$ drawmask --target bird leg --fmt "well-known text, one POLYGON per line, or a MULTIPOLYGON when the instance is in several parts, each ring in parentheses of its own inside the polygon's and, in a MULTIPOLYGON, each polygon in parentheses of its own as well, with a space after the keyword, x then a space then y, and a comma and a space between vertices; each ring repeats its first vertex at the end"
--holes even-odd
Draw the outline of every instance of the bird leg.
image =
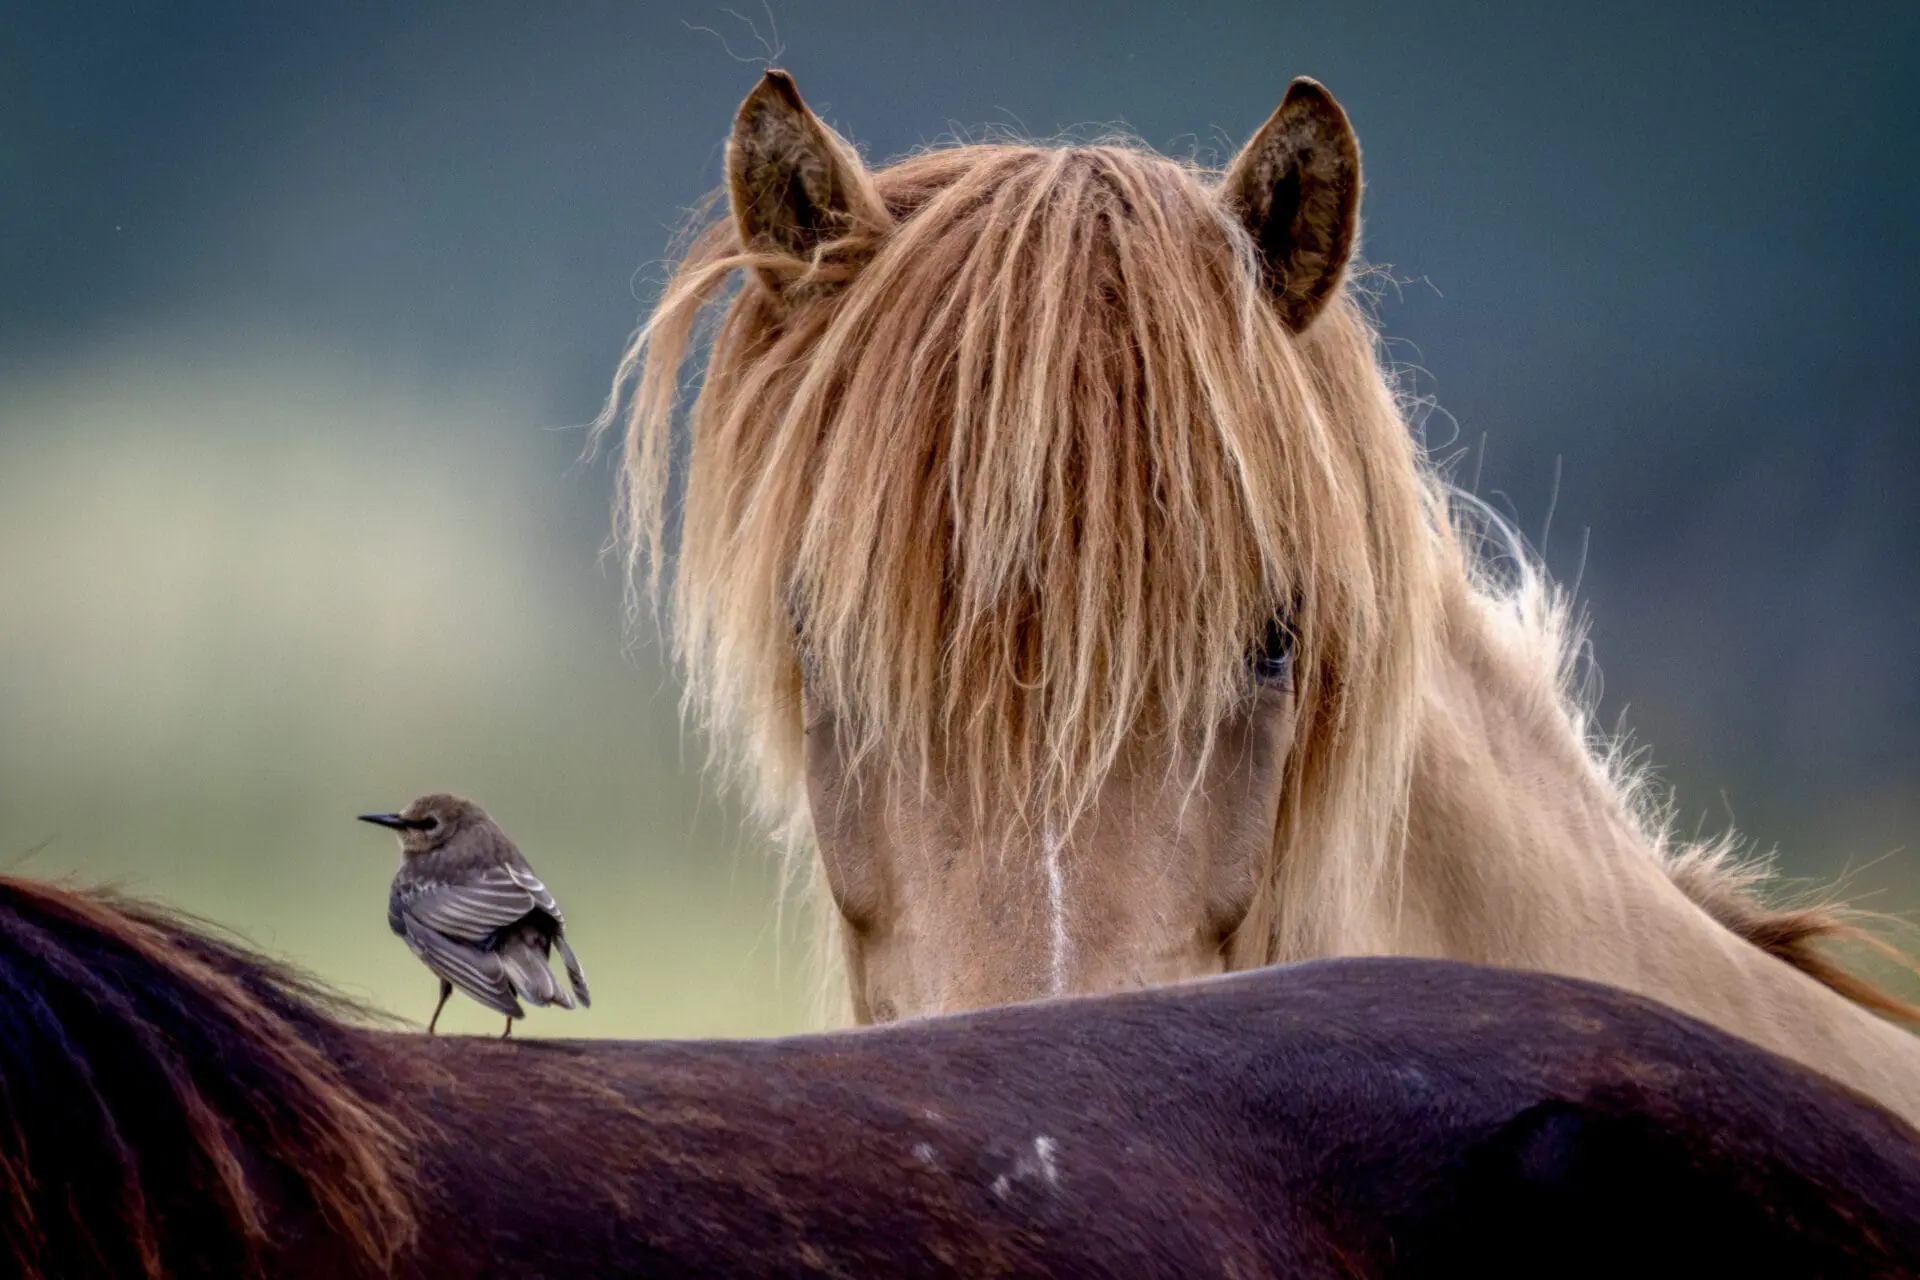
POLYGON ((437 1021, 454 988, 450 982, 442 980, 440 984, 438 1003, 428 1025, 428 1035, 434 1035, 437 1021))
POLYGON ((514 1019, 510 1016, 506 1020, 506 1026, 500 1038, 503 1041, 510 1037, 514 1019))

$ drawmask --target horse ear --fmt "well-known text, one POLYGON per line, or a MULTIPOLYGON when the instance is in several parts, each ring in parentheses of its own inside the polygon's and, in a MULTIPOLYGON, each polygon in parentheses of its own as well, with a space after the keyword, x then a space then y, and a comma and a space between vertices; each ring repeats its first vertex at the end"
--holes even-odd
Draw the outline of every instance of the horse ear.
POLYGON ((1319 313, 1336 288, 1356 242, 1361 181, 1358 142, 1344 112, 1330 94, 1313 79, 1294 79, 1278 108, 1229 167, 1220 189, 1221 200, 1249 231, 1260 256, 1268 286, 1286 324, 1297 333, 1304 330, 1319 313))
MULTIPOLYGON (((856 230, 884 231, 892 222, 855 152, 805 106, 790 75, 770 69, 738 109, 726 160, 731 209, 742 244, 751 251, 784 255, 803 265, 821 244, 856 230)), ((769 289, 777 295, 790 275, 763 268, 757 273, 769 289)))

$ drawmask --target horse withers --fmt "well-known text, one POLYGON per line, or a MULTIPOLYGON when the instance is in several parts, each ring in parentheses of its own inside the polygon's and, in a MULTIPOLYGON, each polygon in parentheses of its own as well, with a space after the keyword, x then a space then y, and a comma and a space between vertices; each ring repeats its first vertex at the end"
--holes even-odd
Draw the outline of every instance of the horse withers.
POLYGON ((1889 1112, 1810 1071, 1641 998, 1581 981, 1434 961, 1383 959, 1322 961, 1122 995, 1060 1000, 837 1034, 742 1042, 497 1041, 367 1029, 294 974, 150 907, 13 878, 0 880, 0 1265, 22 1277, 341 1277, 907 1275, 1363 1277, 1588 1275, 1920 1276, 1920 1135, 1889 1112))
POLYGON ((1353 273, 1361 163, 1350 121, 1323 87, 1302 79, 1225 170, 1213 173, 1129 143, 941 145, 873 170, 772 71, 739 108, 727 154, 728 214, 693 241, 620 369, 616 392, 629 383, 623 524, 637 569, 658 589, 672 560, 671 628, 697 718, 829 894, 855 1020, 866 1022, 1344 954, 1435 955, 1606 981, 1653 997, 1828 1072, 1920 1120, 1920 1041, 1875 1015, 1915 1011, 1840 968, 1822 948, 1851 928, 1835 910, 1777 910, 1731 844, 1676 842, 1645 778, 1591 728, 1571 678, 1578 641, 1562 597, 1499 520, 1452 487, 1416 444, 1353 273), (688 359, 705 364, 681 442, 676 408, 688 359))

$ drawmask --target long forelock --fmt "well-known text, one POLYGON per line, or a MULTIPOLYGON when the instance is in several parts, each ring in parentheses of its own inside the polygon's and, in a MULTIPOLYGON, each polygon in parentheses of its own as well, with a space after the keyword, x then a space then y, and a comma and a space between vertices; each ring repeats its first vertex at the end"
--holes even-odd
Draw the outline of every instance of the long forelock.
MULTIPOLYGON (((1429 515, 1402 422, 1374 358, 1372 327, 1342 298, 1301 338, 1287 332, 1262 292, 1251 245, 1196 169, 1131 146, 989 145, 929 151, 873 175, 897 225, 880 239, 826 245, 776 297, 752 280, 732 294, 715 334, 694 408, 673 594, 673 633, 695 710, 777 820, 800 803, 800 662, 809 663, 808 688, 856 754, 919 777, 965 778, 977 811, 1060 830, 1086 810, 1125 751, 1149 742, 1197 778, 1216 726, 1252 692, 1246 657, 1277 610, 1293 611, 1305 736, 1296 791, 1365 784, 1350 804, 1393 807, 1412 698, 1422 575, 1414 549, 1429 515)), ((721 223, 690 249, 621 371, 639 378, 628 423, 626 527, 634 558, 657 575, 667 555, 665 517, 676 393, 698 314, 742 268, 761 265, 721 223)))

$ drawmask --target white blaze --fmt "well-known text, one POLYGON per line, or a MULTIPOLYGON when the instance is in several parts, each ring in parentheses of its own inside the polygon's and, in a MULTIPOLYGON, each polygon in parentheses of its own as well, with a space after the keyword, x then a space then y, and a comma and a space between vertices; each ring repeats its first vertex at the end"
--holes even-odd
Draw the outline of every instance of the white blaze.
POLYGON ((1050 826, 1043 832, 1043 849, 1046 874, 1050 928, 1050 966, 1052 995, 1063 994, 1067 989, 1070 942, 1067 930, 1064 897, 1064 873, 1061 856, 1063 842, 1050 826))

